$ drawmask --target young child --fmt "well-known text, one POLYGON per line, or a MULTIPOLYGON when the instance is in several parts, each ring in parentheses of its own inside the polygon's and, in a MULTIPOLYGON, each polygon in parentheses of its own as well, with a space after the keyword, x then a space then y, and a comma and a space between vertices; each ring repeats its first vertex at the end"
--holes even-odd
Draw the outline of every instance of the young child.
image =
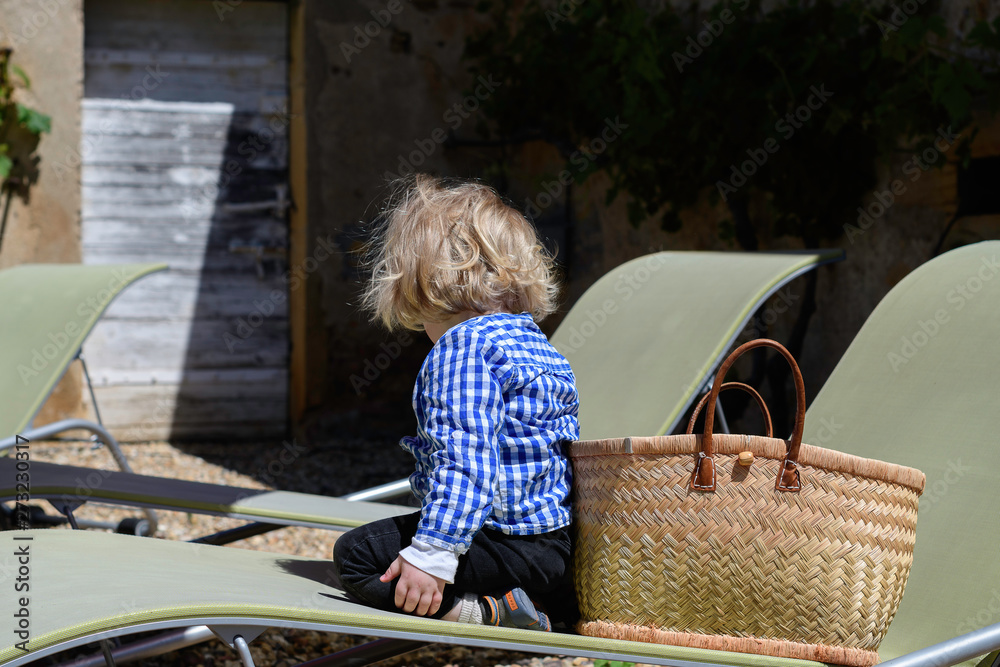
POLYGON ((451 183, 417 175, 386 214, 371 263, 373 272, 363 303, 387 328, 423 329, 434 343, 415 382, 413 405, 418 423, 417 436, 403 438, 400 444, 417 459, 410 487, 423 506, 418 513, 368 524, 339 537, 334 556, 344 589, 369 606, 455 621, 549 630, 549 618, 531 602, 568 586, 570 558, 570 473, 565 452, 566 442, 578 439, 578 398, 572 369, 533 322, 553 312, 557 290, 552 261, 529 222, 490 188, 478 183, 451 183))

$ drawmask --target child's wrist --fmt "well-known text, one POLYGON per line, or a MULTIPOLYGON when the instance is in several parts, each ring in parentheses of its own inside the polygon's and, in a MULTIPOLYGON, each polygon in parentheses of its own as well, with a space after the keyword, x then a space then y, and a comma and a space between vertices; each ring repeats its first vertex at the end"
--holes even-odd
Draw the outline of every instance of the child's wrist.
POLYGON ((399 555, 408 563, 427 573, 448 583, 453 583, 458 564, 458 555, 453 551, 414 538, 409 546, 400 551, 399 555))

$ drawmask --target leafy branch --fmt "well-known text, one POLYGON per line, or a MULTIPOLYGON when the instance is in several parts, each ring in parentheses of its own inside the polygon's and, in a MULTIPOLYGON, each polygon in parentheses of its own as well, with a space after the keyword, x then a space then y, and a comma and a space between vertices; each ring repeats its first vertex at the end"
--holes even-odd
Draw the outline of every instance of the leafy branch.
POLYGON ((50 117, 14 100, 17 88, 30 89, 31 83, 29 78, 22 68, 10 63, 11 49, 0 49, 0 177, 6 190, 10 188, 9 180, 16 179, 23 182, 27 165, 21 164, 18 156, 14 154, 12 143, 25 144, 30 145, 29 155, 34 151, 42 134, 51 132, 51 121, 50 117))
MULTIPOLYGON (((483 104, 483 134, 500 141, 532 131, 556 146, 582 148, 599 135, 607 118, 620 118, 629 128, 584 169, 568 170, 579 184, 599 169, 611 179, 607 202, 626 194, 629 217, 634 225, 653 218, 668 232, 681 228, 680 212, 708 199, 724 206, 730 217, 720 221, 720 235, 747 250, 757 250, 761 235, 798 237, 807 248, 840 238, 861 204, 878 184, 878 166, 888 164, 901 150, 920 156, 945 137, 949 158, 967 162, 976 128, 974 111, 996 112, 1000 95, 1000 19, 991 24, 980 21, 965 35, 950 34, 934 0, 922 1, 914 14, 906 14, 894 3, 859 0, 791 0, 765 11, 760 0, 719 0, 705 11, 694 1, 686 8, 640 0, 571 3, 483 0, 478 9, 489 14, 491 29, 468 39, 465 53, 474 74, 489 75, 502 83, 483 104)), ((799 356, 816 302, 816 273, 812 273, 787 347, 799 356)), ((773 386, 784 387, 787 370, 768 372, 773 386)), ((509 165, 494 168, 509 174, 509 165)))
POLYGON ((38 177, 36 150, 42 134, 51 132, 51 118, 14 99, 18 89, 30 90, 31 80, 21 67, 10 63, 12 50, 4 47, 0 52, 0 193, 6 193, 6 199, 0 219, 0 245, 2 243, 12 197, 16 192, 26 197, 30 186, 38 177))
POLYGON ((1000 23, 979 22, 965 35, 950 35, 932 0, 912 15, 890 17, 890 6, 859 0, 794 0, 765 12, 759 0, 721 1, 705 12, 694 3, 688 8, 645 9, 633 0, 575 3, 569 13, 556 13, 544 3, 493 0, 479 6, 492 17, 494 28, 468 40, 466 54, 475 73, 491 75, 504 83, 483 105, 495 137, 522 136, 527 128, 562 147, 583 145, 599 133, 605 118, 619 116, 631 128, 576 178, 579 183, 600 168, 612 179, 609 200, 627 192, 630 218, 634 224, 651 217, 672 232, 680 227, 679 212, 708 195, 724 202, 735 222, 729 228, 744 249, 755 248, 757 236, 769 226, 774 234, 799 236, 808 246, 841 236, 843 223, 877 184, 877 167, 903 146, 911 152, 929 148, 940 130, 950 127, 963 135, 954 152, 967 161, 975 108, 996 112, 1000 79, 1000 23), (771 138, 777 148, 737 186, 733 174, 771 138), (809 118, 792 132, 776 133, 776 125, 795 111, 809 118), (800 112, 815 88, 833 93, 808 115, 800 112))

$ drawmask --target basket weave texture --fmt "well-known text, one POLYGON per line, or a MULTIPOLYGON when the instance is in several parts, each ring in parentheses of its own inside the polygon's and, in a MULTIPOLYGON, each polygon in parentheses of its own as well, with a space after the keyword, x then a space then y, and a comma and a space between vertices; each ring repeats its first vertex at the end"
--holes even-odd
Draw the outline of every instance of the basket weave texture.
POLYGON ((925 475, 914 469, 800 444, 795 458, 801 487, 793 492, 776 489, 776 480, 787 462, 793 442, 762 436, 713 434, 710 446, 714 451, 714 491, 693 490, 692 473, 705 436, 685 435, 578 442, 570 446, 574 471, 575 573, 582 620, 577 630, 586 635, 796 658, 867 667, 878 662, 877 649, 898 607, 912 561, 918 502, 925 475), (748 467, 737 463, 740 452, 753 452, 754 462, 748 467))

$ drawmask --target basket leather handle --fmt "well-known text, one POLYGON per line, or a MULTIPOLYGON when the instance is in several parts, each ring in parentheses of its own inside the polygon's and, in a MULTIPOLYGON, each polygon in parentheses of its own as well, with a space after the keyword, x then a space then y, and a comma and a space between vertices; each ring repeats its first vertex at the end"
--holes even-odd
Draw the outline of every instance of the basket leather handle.
MULTIPOLYGON (((796 413, 793 431, 785 457, 780 466, 774 488, 779 491, 800 491, 801 483, 797 463, 804 427, 806 404, 804 382, 799 368, 793 357, 784 346, 774 340, 766 339, 758 339, 743 344, 727 357, 718 370, 707 400, 708 404, 714 405, 721 390, 725 375, 738 358, 750 350, 760 347, 770 347, 780 352, 790 364, 796 389, 796 413)), ((710 410, 706 412, 702 442, 702 449, 698 453, 690 483, 690 490, 697 491, 715 492, 716 480, 713 443, 714 410, 710 410)))
MULTIPOLYGON (((765 427, 766 437, 773 437, 773 431, 771 417, 768 409, 764 400, 758 392, 752 387, 744 383, 736 382, 726 382, 721 386, 720 393, 729 389, 740 389, 748 394, 754 399, 762 413, 765 427)), ((688 434, 692 433, 697 419, 707 403, 709 398, 709 393, 706 393, 699 401, 694 410, 689 421, 686 432, 688 434)))

